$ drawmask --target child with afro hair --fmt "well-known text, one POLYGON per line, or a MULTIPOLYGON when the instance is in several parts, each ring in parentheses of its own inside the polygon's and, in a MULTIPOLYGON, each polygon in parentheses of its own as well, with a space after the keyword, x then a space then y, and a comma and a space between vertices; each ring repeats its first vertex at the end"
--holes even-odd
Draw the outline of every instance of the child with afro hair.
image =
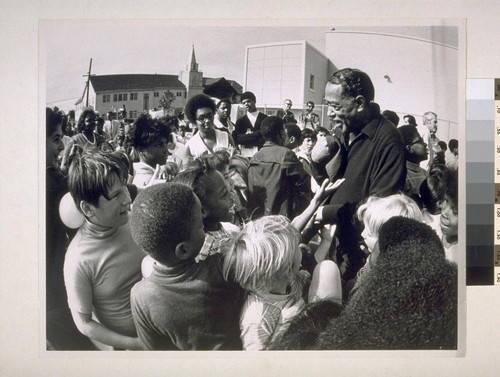
POLYGON ((442 244, 434 231, 427 225, 416 220, 402 217, 392 217, 381 227, 379 239, 380 255, 368 281, 361 288, 356 300, 351 300, 338 318, 334 319, 320 336, 315 349, 358 349, 371 350, 380 349, 393 350, 456 349, 457 343, 457 267, 446 260, 442 244))
POLYGON ((238 317, 241 307, 243 295, 241 288, 224 280, 220 268, 220 253, 199 264, 195 262, 195 258, 199 253, 205 241, 201 204, 191 188, 183 184, 172 182, 150 186, 138 195, 131 214, 132 238, 145 252, 155 260, 151 274, 134 286, 131 292, 132 311, 138 334, 147 349, 154 350, 234 350, 241 349, 241 341, 239 337, 238 317))

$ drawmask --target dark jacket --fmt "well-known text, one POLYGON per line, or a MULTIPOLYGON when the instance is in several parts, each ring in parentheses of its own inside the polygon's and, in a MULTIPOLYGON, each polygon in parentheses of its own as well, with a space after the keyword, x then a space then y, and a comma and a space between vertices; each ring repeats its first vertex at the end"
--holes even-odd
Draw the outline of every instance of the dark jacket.
POLYGON ((264 140, 260 131, 261 124, 264 119, 268 116, 260 112, 259 112, 254 126, 253 127, 247 115, 244 116, 238 119, 235 124, 235 128, 232 134, 233 139, 236 144, 245 146, 246 147, 252 147, 256 146, 261 148, 264 143, 264 140))
POLYGON ((293 151, 287 148, 268 141, 264 145, 261 150, 251 158, 248 173, 249 201, 249 209, 253 214, 253 218, 265 215, 275 215, 280 214, 286 216, 291 219, 303 211, 309 203, 311 198, 310 181, 301 163, 293 151))

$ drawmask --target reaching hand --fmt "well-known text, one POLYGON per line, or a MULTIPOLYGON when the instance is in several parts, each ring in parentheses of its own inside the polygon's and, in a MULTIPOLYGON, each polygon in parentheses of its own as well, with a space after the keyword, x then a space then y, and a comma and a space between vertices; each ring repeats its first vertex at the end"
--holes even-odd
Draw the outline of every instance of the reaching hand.
POLYGON ((157 184, 164 183, 166 182, 166 180, 160 178, 161 174, 161 169, 159 164, 157 164, 154 172, 152 177, 149 182, 146 186, 147 187, 157 184))
POLYGON ((324 196, 333 192, 338 189, 338 188, 345 180, 345 178, 341 178, 332 183, 331 183, 329 179, 325 179, 320 187, 316 192, 312 200, 313 201, 318 204, 323 200, 324 196))

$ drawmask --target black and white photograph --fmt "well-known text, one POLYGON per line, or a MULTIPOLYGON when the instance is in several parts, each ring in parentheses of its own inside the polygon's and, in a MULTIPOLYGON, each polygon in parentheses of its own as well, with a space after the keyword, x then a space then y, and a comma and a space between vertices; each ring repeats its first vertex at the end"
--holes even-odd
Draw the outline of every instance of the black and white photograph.
POLYGON ((158 350, 166 351, 349 350, 452 351, 459 356, 459 301, 463 283, 464 254, 458 246, 459 97, 462 23, 444 20, 406 25, 352 20, 312 26, 222 26, 218 19, 196 24, 154 20, 150 21, 48 20, 40 23, 40 45, 45 82, 46 138, 46 245, 45 249, 46 349, 87 351, 158 350), (63 48, 69 40, 79 49, 63 48))
POLYGON ((162 1, 23 0, 2 3, 0 82, 6 138, 0 147, 3 156, 0 217, 1 271, 0 374, 18 376, 179 376, 343 375, 348 376, 496 376, 499 349, 500 255, 494 259, 497 216, 491 167, 496 156, 495 124, 499 119, 494 108, 500 28, 494 0, 485 0, 480 7, 467 2, 360 2, 288 0, 235 2, 166 0, 162 1))

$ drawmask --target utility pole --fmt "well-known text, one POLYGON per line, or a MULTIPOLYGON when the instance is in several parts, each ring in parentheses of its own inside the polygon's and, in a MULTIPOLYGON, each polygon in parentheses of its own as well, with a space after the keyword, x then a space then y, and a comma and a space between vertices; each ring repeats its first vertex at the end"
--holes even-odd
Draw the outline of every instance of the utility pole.
POLYGON ((87 77, 86 88, 85 86, 86 94, 86 107, 88 107, 89 103, 89 80, 91 75, 92 59, 91 57, 90 60, 90 61, 88 74, 83 76, 83 77, 87 77))

